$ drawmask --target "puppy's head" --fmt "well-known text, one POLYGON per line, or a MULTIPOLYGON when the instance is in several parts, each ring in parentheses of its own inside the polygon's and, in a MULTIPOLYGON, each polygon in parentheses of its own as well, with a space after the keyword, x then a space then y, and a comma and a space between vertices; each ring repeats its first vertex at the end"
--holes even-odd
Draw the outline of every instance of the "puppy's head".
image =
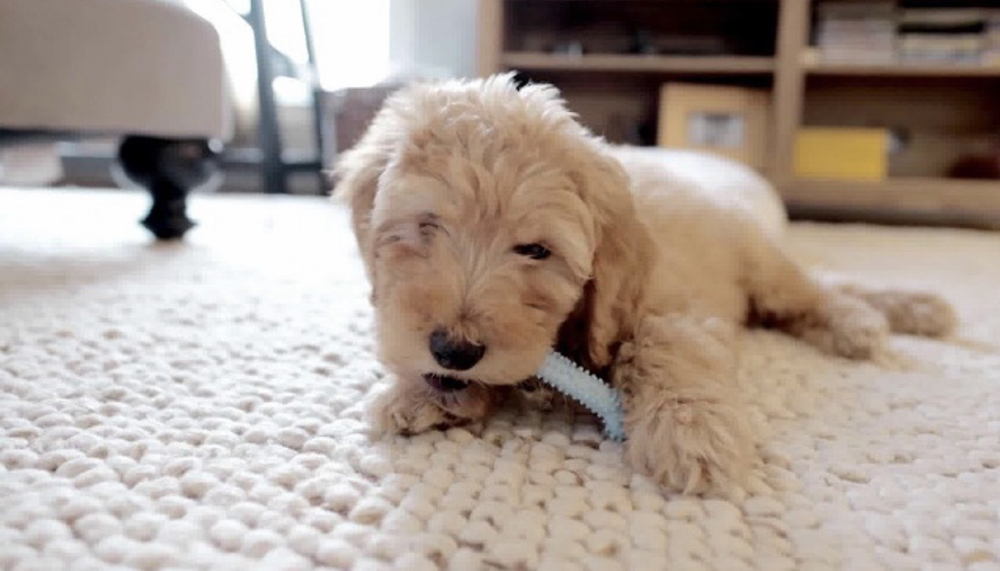
POLYGON ((628 270, 621 269, 633 256, 628 239, 634 219, 627 177, 617 162, 605 154, 603 144, 577 123, 551 86, 529 85, 517 91, 508 75, 483 80, 412 86, 389 98, 360 143, 339 161, 336 194, 351 202, 356 236, 370 277, 376 315, 379 359, 399 376, 422 380, 441 391, 455 390, 472 381, 488 385, 511 385, 534 375, 573 309, 586 306, 584 324, 592 363, 602 366, 621 320, 628 270))

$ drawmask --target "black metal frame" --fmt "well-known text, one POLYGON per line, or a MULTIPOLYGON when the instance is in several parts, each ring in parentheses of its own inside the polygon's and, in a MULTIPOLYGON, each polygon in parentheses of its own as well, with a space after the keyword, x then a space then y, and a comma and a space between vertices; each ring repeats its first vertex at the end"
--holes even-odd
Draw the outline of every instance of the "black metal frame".
POLYGON ((278 194, 288 193, 287 179, 290 172, 314 171, 320 179, 320 190, 326 186, 322 173, 323 151, 322 120, 322 91, 318 81, 315 47, 312 38, 307 0, 299 0, 303 30, 308 56, 309 78, 312 86, 316 158, 304 160, 286 160, 281 142, 277 109, 273 89, 274 73, 270 56, 270 48, 262 0, 251 0, 248 20, 254 32, 258 79, 258 94, 259 104, 258 133, 261 155, 259 164, 264 192, 278 194))

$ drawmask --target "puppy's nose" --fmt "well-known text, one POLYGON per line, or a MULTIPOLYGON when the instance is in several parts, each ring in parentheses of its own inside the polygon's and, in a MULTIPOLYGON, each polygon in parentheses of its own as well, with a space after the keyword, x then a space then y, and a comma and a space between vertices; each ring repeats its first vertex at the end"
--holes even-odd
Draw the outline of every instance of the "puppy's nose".
POLYGON ((486 350, 485 346, 451 338, 444 329, 437 329, 431 333, 429 340, 429 348, 436 361, 444 368, 459 371, 468 370, 477 364, 482 358, 486 350))

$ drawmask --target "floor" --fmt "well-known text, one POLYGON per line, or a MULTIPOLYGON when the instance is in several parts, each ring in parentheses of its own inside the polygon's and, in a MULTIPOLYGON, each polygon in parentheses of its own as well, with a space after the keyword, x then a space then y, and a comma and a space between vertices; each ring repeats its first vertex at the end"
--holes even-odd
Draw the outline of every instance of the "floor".
POLYGON ((362 403, 382 374, 372 355, 367 289, 343 209, 321 198, 196 195, 190 209, 199 226, 183 244, 153 244, 138 224, 148 202, 139 192, 0 189, 0 569, 412 569, 1000 569, 1000 234, 961 230, 795 224, 789 233, 790 250, 813 270, 853 276, 871 283, 934 289, 954 301, 963 323, 953 340, 893 339, 890 352, 873 364, 832 359, 783 336, 759 330, 742 335, 740 381, 753 403, 753 422, 764 436, 749 499, 741 503, 669 496, 622 464, 619 445, 603 440, 593 419, 567 411, 505 410, 485 424, 408 438, 372 439, 362 403))

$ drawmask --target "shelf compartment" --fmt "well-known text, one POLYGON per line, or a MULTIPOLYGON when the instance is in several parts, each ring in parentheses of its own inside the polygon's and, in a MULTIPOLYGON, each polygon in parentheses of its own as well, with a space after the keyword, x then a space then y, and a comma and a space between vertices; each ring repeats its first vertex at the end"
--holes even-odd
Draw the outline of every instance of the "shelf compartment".
POLYGON ((895 144, 888 156, 888 178, 893 179, 899 177, 910 179, 943 178, 950 176, 955 165, 966 158, 987 155, 1000 144, 1000 115, 995 102, 1000 100, 1000 82, 958 77, 945 80, 927 77, 868 77, 820 75, 809 77, 806 82, 802 119, 803 127, 879 127, 891 130, 895 144))
POLYGON ((658 0, 575 0, 571 2, 527 0, 493 0, 503 2, 504 29, 500 51, 552 54, 575 44, 586 54, 626 54, 660 56, 682 55, 689 56, 773 56, 775 52, 779 2, 775 0, 721 0, 689 2, 675 5, 658 0))
POLYGON ((771 57, 737 56, 670 56, 648 55, 590 54, 576 56, 540 53, 536 52, 505 52, 502 57, 502 64, 508 68, 523 71, 600 71, 610 72, 704 74, 761 75, 774 73, 775 59, 771 57))

